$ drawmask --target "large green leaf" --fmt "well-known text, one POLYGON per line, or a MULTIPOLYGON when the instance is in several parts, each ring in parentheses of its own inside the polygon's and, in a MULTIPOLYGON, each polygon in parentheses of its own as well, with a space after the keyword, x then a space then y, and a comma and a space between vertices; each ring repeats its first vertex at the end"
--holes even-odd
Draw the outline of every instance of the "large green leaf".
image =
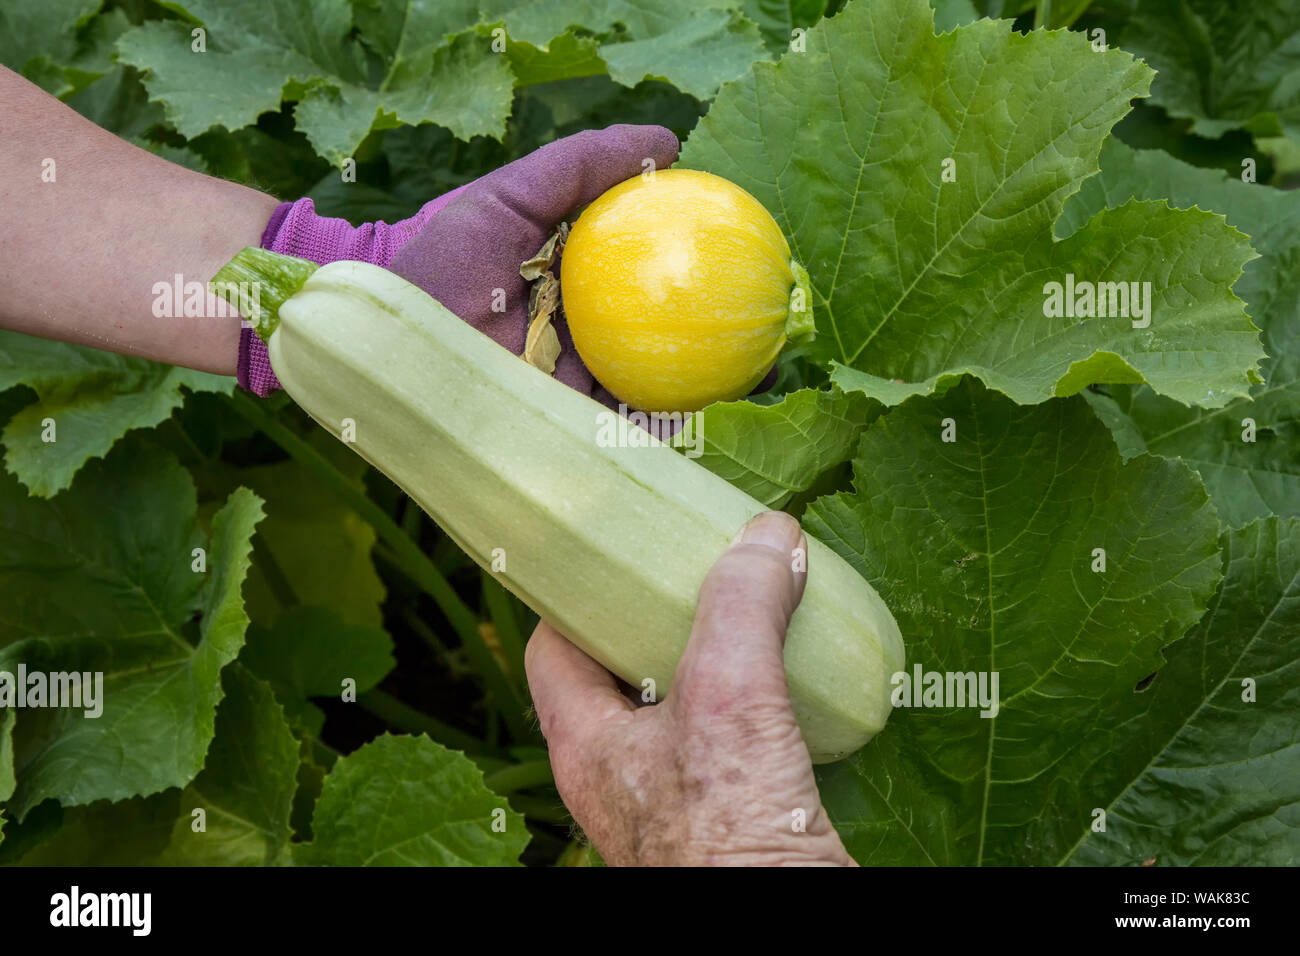
POLYGON ((216 733, 200 775, 185 790, 169 789, 154 795, 63 809, 50 802, 29 814, 16 834, 10 861, 28 865, 260 865, 280 861, 289 837, 288 816, 297 785, 298 747, 269 688, 235 664, 222 673, 225 695, 217 711, 216 733), (196 832, 194 809, 204 809, 204 829, 196 832))
POLYGON ((140 80, 138 72, 127 66, 117 65, 106 74, 67 99, 68 105, 93 122, 142 147, 153 150, 174 160, 178 154, 189 155, 188 151, 177 150, 169 156, 159 144, 144 138, 147 132, 164 122, 164 114, 158 103, 148 101, 148 94, 140 80))
POLYGON ((528 0, 422 2, 413 0, 184 0, 166 5, 189 20, 153 20, 131 29, 118 42, 119 59, 143 72, 151 99, 162 103, 168 120, 188 138, 218 126, 234 131, 255 122, 261 113, 279 111, 282 99, 296 100, 295 123, 319 154, 335 164, 353 155, 371 130, 436 122, 464 140, 481 134, 499 139, 505 134, 514 87, 604 73, 629 86, 658 77, 703 98, 766 55, 757 25, 736 10, 740 0, 592 0, 528 0), (205 29, 206 52, 194 52, 193 29, 205 29))
POLYGON ((475 4, 379 0, 358 5, 357 23, 384 63, 378 83, 369 82, 362 48, 350 36, 353 26, 352 6, 345 0, 189 0, 169 5, 206 28, 206 52, 192 52, 192 25, 173 21, 149 21, 125 34, 118 43, 119 59, 143 71, 151 98, 162 102, 168 119, 187 138, 219 125, 233 131, 255 122, 260 113, 279 110, 282 97, 298 100, 296 123, 320 154, 334 163, 352 155, 375 124, 438 122, 464 139, 479 134, 501 137, 510 107, 513 78, 507 58, 491 53, 490 38, 473 29, 479 18, 475 4))
POLYGON ((973 0, 929 0, 935 11, 935 20, 936 32, 947 32, 955 27, 965 25, 979 18, 980 14, 975 8, 973 0))
POLYGON ((189 783, 200 770, 213 735, 222 669, 240 652, 247 620, 240 591, 248 566, 253 528, 262 515, 260 499, 245 489, 236 490, 213 520, 210 540, 205 542, 197 526, 194 490, 188 474, 170 457, 139 443, 129 442, 82 470, 72 488, 48 502, 26 496, 14 478, 0 478, 0 601, 8 610, 0 621, 0 669, 13 670, 21 662, 30 671, 103 672, 102 715, 93 718, 71 708, 32 708, 19 713, 13 742, 17 787, 8 807, 18 817, 49 796, 66 805, 147 794, 189 783), (206 570, 196 572, 194 548, 205 547, 206 570))
POLYGON ((880 414, 882 406, 862 395, 831 390, 802 389, 788 394, 779 402, 765 406, 746 401, 716 403, 691 416, 673 440, 674 447, 688 451, 698 462, 771 508, 780 508, 795 494, 810 488, 821 473, 853 456, 863 429, 880 414))
POLYGON ((542 83, 603 74, 609 70, 599 54, 599 44, 594 38, 586 36, 579 37, 570 32, 553 39, 543 48, 521 41, 508 42, 506 51, 519 86, 528 86, 542 83))
POLYGON ((1265 135, 1281 130, 1292 136, 1300 131, 1300 7, 1291 0, 1254 0, 1247 4, 1226 3, 1221 0, 1137 0, 1136 11, 1116 38, 1124 48, 1146 59, 1159 72, 1151 90, 1152 99, 1174 116, 1192 119, 1192 131, 1212 139, 1240 126, 1265 135))
POLYGON ((741 0, 528 0, 522 4, 498 3, 497 8, 515 6, 503 15, 510 39, 543 48, 575 26, 602 36, 598 51, 614 80, 632 87, 645 78, 660 78, 699 98, 712 97, 719 85, 742 74, 754 62, 768 57, 757 25, 735 9, 742 6, 741 0))
POLYGON ((1080 397, 1021 407, 968 379, 939 398, 914 398, 868 427, 854 463, 856 491, 819 499, 809 507, 807 527, 858 568, 892 609, 906 642, 909 672, 998 674, 1000 709, 985 719, 977 707, 899 708, 880 736, 851 759, 821 771, 822 799, 854 856, 864 863, 1035 864, 1060 862, 1091 824, 1091 812, 1112 783, 1098 762, 1138 682, 1162 665, 1161 651, 1199 619, 1222 575, 1216 514, 1195 474, 1179 462, 1145 456, 1123 463, 1110 436, 1080 397))
POLYGON ((1096 764, 1083 780, 1083 799, 1107 809, 1105 831, 1085 830, 1065 858, 1075 864, 1133 864, 1152 859, 1162 865, 1294 866, 1300 863, 1300 733, 1295 716, 1300 709, 1300 519, 1261 519, 1224 537, 1226 578, 1200 625, 1167 652, 1168 661, 1145 691, 1129 695, 1115 711, 1110 729, 1090 742, 1096 764))
POLYGON ((310 697, 339 697, 345 680, 352 679, 358 692, 368 690, 377 685, 395 666, 392 640, 382 628, 361 626, 348 622, 326 608, 300 605, 283 612, 272 627, 251 626, 241 661, 259 676, 269 681, 283 700, 305 700, 310 697))
POLYGON ((1053 241, 1052 227, 1065 201, 1096 168, 1096 156, 1109 130, 1145 92, 1152 72, 1125 52, 1095 52, 1084 36, 1063 31, 1016 34, 1005 21, 981 20, 936 38, 931 9, 923 0, 859 0, 808 32, 806 53, 788 53, 778 65, 757 63, 749 75, 724 88, 683 149, 682 164, 723 174, 752 192, 776 217, 812 278, 819 332, 812 354, 836 365, 835 383, 893 403, 950 383, 967 371, 1024 404, 1073 393, 1094 382, 1145 382, 1181 402, 1216 407, 1247 391, 1261 354, 1257 333, 1230 288, 1252 254, 1247 239, 1214 214, 1137 202, 1102 212, 1067 240, 1053 241), (1068 275, 1087 282, 1150 282, 1151 325, 1135 329, 1131 315, 1084 319, 1045 316, 1047 282, 1066 283, 1068 275))
POLYGON ((34 495, 49 496, 67 488, 86 460, 103 456, 129 430, 154 426, 166 419, 184 401, 182 390, 229 392, 234 386, 233 379, 94 349, 0 330, 0 392, 21 383, 35 390, 39 399, 14 415, 0 437, 5 447, 5 465, 34 495), (46 419, 54 420, 54 441, 47 441, 46 419))
POLYGON ((611 78, 627 86, 634 86, 645 79, 666 80, 686 92, 703 99, 711 97, 721 83, 741 75, 753 62, 767 58, 757 26, 741 15, 723 10, 702 9, 686 14, 666 32, 645 39, 601 46, 600 52, 608 67, 611 78))
MULTIPOLYGON (((268 465, 229 471, 230 486, 248 486, 267 502, 268 516, 255 539, 254 566, 247 588, 247 604, 252 618, 270 624, 283 606, 300 604, 327 607, 349 623, 378 628, 385 591, 370 555, 376 540, 374 528, 350 509, 310 471, 294 460, 268 465)), ((365 461, 318 429, 313 429, 308 440, 358 486, 367 467, 365 461)))
MULTIPOLYGON (((740 0, 740 9, 757 24, 769 49, 779 56, 787 50, 793 38, 792 33, 795 29, 806 29, 820 20, 826 8, 826 0, 740 0)), ((970 0, 958 0, 968 4, 970 0)))
POLYGON ((152 865, 166 846, 178 813, 180 790, 170 789, 153 795, 110 802, 106 800, 66 809, 49 802, 28 815, 22 825, 16 825, 3 862, 31 866, 70 866, 87 867, 152 865))
POLYGON ((1268 514, 1300 515, 1300 196, 1185 164, 1160 151, 1135 151, 1113 141, 1102 151, 1102 172, 1069 201, 1058 228, 1077 227, 1101 209, 1118 206, 1133 198, 1169 197, 1170 204, 1222 211, 1229 223, 1248 234, 1262 257, 1248 264, 1236 288, 1261 332, 1268 357, 1261 367, 1266 383, 1251 388, 1251 396, 1215 410, 1190 409, 1153 393, 1149 387, 1112 387, 1110 397, 1089 395, 1099 414, 1114 430, 1122 452, 1128 456, 1145 452, 1183 459, 1201 474, 1224 521, 1233 528, 1268 514), (1243 440, 1251 435, 1245 419, 1254 421, 1254 441, 1243 440))
POLYGON ((297 785, 299 747, 269 686, 236 664, 225 670, 222 681, 226 694, 217 712, 216 733, 201 773, 179 798, 180 811, 168 849, 158 862, 167 865, 273 865, 286 853, 291 832, 290 817, 297 785), (196 830, 195 809, 203 809, 203 829, 196 830))
POLYGON ((484 786, 482 772, 466 757, 423 737, 385 735, 337 761, 328 775, 313 818, 313 842, 297 846, 294 858, 307 865, 383 866, 424 865, 514 865, 530 839, 522 817, 484 786))
POLYGON ((75 58, 77 51, 76 28, 91 18, 103 4, 103 0, 42 0, 36 3, 7 3, 0 7, 0 63, 27 77, 55 95, 62 95, 74 89, 65 70, 75 58))

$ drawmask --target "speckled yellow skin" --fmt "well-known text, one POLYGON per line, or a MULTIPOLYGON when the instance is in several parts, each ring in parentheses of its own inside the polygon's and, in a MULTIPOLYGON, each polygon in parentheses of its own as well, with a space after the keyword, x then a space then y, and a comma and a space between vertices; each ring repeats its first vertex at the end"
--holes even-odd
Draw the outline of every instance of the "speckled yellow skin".
POLYGON ((603 194, 582 213, 568 238, 561 263, 561 290, 568 323, 579 354, 596 379, 621 401, 646 412, 691 412, 715 401, 737 399, 749 393, 773 365, 786 340, 786 323, 794 281, 787 242, 770 214, 752 195, 729 181, 706 172, 670 169, 625 181, 603 194))

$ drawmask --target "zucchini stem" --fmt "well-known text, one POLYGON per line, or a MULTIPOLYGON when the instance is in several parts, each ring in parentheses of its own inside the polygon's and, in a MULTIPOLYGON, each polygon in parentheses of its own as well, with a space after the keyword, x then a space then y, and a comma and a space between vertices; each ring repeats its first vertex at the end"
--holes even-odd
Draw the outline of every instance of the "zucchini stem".
POLYGON ((554 778, 549 759, 544 758, 508 766, 485 775, 485 785, 494 792, 503 795, 517 790, 553 784, 554 778))
POLYGON ((791 291, 785 331, 787 342, 791 345, 798 345, 810 340, 815 336, 815 324, 812 305, 812 292, 810 276, 806 269, 798 262, 792 259, 790 265, 795 281, 791 291))
POLYGON ((508 592, 503 585, 488 573, 483 571, 482 579, 484 606, 495 628, 497 636, 508 665, 508 676, 518 685, 524 685, 524 655, 526 640, 522 633, 508 592))
POLYGON ((209 283, 209 290, 230 302, 251 325, 263 341, 268 341, 279 321, 278 308, 295 293, 318 268, 316 264, 306 260, 274 253, 257 247, 245 247, 213 276, 209 283))

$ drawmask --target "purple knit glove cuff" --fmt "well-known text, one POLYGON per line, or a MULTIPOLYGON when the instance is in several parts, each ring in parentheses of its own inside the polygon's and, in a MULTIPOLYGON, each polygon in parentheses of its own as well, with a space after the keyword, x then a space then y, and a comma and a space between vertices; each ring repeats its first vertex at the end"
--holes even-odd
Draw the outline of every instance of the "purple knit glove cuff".
MULTIPOLYGON (((427 203, 413 217, 391 225, 381 221, 354 227, 344 219, 317 216, 313 200, 306 198, 283 203, 275 210, 262 236, 261 247, 267 250, 309 260, 321 265, 338 260, 362 261, 387 268, 399 249, 418 233, 433 216, 467 187, 462 186, 427 203)), ((271 367, 265 344, 248 324, 241 328, 236 379, 241 387, 263 398, 282 387, 271 367)))
MULTIPOLYGON (((282 387, 271 368, 265 343, 246 321, 241 328, 238 351, 237 382, 240 387, 261 397, 265 397, 282 387)), ((278 206, 271 217, 261 239, 260 246, 265 249, 272 250, 274 240, 284 219, 294 204, 286 202, 278 206)))

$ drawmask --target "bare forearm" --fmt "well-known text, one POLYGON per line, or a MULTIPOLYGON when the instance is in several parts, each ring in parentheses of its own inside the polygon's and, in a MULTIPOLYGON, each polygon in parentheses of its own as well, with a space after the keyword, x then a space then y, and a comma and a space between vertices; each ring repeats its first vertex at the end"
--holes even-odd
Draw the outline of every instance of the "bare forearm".
MULTIPOLYGON (((7 69, 0 67, 0 308, 0 327, 218 373, 235 373, 239 319, 184 317, 183 302, 176 304, 171 318, 155 316, 156 283, 174 284, 178 273, 185 282, 204 282, 240 248, 258 243, 277 201, 257 191, 184 169, 113 136, 7 69)), ((215 299, 206 295, 204 316, 217 315, 215 299)))

